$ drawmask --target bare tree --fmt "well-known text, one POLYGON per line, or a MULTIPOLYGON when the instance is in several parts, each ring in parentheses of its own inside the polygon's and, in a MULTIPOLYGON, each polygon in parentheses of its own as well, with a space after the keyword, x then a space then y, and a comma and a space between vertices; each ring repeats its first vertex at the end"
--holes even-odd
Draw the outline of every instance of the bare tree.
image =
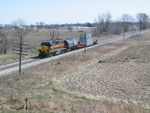
POLYGON ((99 35, 103 33, 106 33, 107 34, 110 29, 110 27, 109 27, 111 23, 111 19, 112 17, 110 13, 108 12, 104 14, 98 16, 98 20, 94 20, 96 21, 96 29, 94 30, 97 35, 99 35))
POLYGON ((108 11, 106 14, 103 14, 104 26, 104 32, 106 32, 106 34, 109 30, 109 24, 110 26, 112 16, 111 15, 108 11))
POLYGON ((36 26, 38 30, 41 29, 43 29, 45 25, 45 23, 43 22, 36 22, 36 26))
POLYGON ((0 53, 5 54, 7 53, 7 46, 8 40, 7 35, 8 37, 8 31, 7 33, 4 31, 0 31, 0 53))
POLYGON ((25 26, 26 24, 24 19, 19 19, 21 18, 18 19, 14 21, 12 21, 12 23, 15 27, 15 28, 19 29, 20 28, 25 28, 25 26))
POLYGON ((94 30, 98 33, 96 34, 102 34, 103 33, 104 23, 104 19, 100 17, 102 16, 99 16, 97 22, 96 21, 97 26, 96 24, 96 30, 94 30))
POLYGON ((50 25, 48 26, 49 32, 49 36, 50 40, 58 39, 59 37, 59 33, 57 29, 56 30, 55 25, 50 25))
POLYGON ((127 14, 123 14, 121 18, 122 26, 124 34, 124 36, 127 31, 128 33, 129 27, 131 27, 134 20, 133 17, 127 14))
POLYGON ((144 13, 138 13, 136 16, 139 26, 139 30, 142 31, 140 30, 145 30, 147 27, 147 25, 149 21, 150 20, 148 15, 144 13))
POLYGON ((70 25, 66 28, 71 32, 72 32, 73 27, 70 25))
POLYGON ((115 22, 112 22, 110 25, 110 29, 111 33, 117 35, 122 33, 122 23, 119 21, 115 22))
POLYGON ((12 23, 15 27, 16 25, 17 30, 16 28, 16 33, 13 35, 18 38, 19 38, 19 41, 21 37, 23 41, 26 34, 27 34, 26 23, 24 19, 18 19, 14 21, 12 21, 12 23))

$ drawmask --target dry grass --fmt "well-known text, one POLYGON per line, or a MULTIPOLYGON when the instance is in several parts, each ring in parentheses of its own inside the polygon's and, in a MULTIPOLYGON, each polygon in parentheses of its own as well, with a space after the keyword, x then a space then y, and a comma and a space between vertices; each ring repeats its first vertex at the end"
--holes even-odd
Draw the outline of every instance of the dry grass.
POLYGON ((65 77, 71 74, 84 69, 88 66, 95 64, 100 59, 112 56, 125 49, 132 44, 140 40, 129 40, 125 42, 120 40, 120 43, 113 43, 98 47, 87 51, 86 55, 82 52, 70 56, 64 57, 56 61, 49 62, 29 69, 24 70, 21 76, 17 75, 16 73, 0 78, 0 102, 7 102, 0 105, 0 109, 6 111, 0 111, 3 113, 17 113, 24 112, 25 98, 28 98, 29 102, 28 103, 28 111, 26 112, 32 113, 36 112, 38 113, 47 112, 76 113, 149 113, 149 109, 144 108, 139 104, 127 101, 123 99, 108 97, 107 99, 105 96, 99 95, 96 96, 79 92, 72 89, 71 90, 65 89, 62 84, 65 77))
MULTIPOLYGON (((32 30, 25 36, 24 41, 24 42, 29 44, 28 48, 27 46, 28 51, 29 49, 28 56, 22 56, 25 58, 36 56, 38 55, 38 50, 40 46, 41 42, 45 41, 49 41, 50 40, 49 35, 49 30, 38 30, 38 32, 36 31, 32 30)), ((8 54, 4 55, 0 55, 0 65, 12 62, 18 60, 19 57, 17 57, 12 54, 13 52, 12 50, 13 46, 12 42, 15 42, 19 39, 15 36, 16 32, 17 31, 12 31, 14 30, 10 31, 9 30, 8 40, 9 40, 8 44, 8 48, 9 48, 8 54)), ((85 33, 83 32, 86 31, 86 33, 92 33, 92 28, 83 28, 85 29, 81 28, 83 29, 73 29, 72 33, 71 31, 70 33, 69 30, 65 29, 58 29, 55 31, 59 33, 59 38, 62 39, 76 39, 78 40, 80 36, 81 33, 85 33)), ((114 37, 111 35, 107 35, 109 36, 94 37, 94 40, 102 40, 114 37)))
POLYGON ((16 58, 17 55, 13 54, 9 54, 11 53, 7 54, 0 55, 0 65, 1 65, 12 62, 18 60, 17 56, 16 58))

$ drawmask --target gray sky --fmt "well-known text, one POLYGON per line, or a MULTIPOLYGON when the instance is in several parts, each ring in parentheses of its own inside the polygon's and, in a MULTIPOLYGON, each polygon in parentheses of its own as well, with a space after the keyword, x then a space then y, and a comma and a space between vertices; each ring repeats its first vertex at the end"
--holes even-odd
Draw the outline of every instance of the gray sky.
POLYGON ((0 0, 0 24, 11 24, 13 20, 14 21, 20 18, 25 20, 27 24, 35 24, 35 22, 44 22, 48 24, 56 24, 73 23, 77 23, 94 22, 94 18, 95 20, 99 15, 103 13, 110 12, 112 15, 113 20, 116 20, 120 18, 122 14, 126 13, 131 15, 134 16, 139 12, 143 12, 149 15, 150 15, 150 0, 0 0))

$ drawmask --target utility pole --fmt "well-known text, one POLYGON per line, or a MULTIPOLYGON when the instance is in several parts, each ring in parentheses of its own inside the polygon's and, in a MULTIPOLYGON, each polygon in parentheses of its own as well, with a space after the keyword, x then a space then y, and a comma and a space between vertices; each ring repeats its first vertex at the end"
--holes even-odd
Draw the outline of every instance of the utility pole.
POLYGON ((86 35, 86 30, 84 33, 85 42, 84 49, 85 47, 84 51, 86 54, 86 42, 87 44, 86 35))
POLYGON ((22 54, 22 43, 23 45, 22 41, 22 37, 23 29, 21 29, 20 42, 20 46, 19 59, 19 76, 21 73, 21 66, 22 54))
POLYGON ((19 29, 19 41, 17 42, 12 43, 14 44, 13 47, 13 51, 15 51, 14 55, 15 54, 19 54, 19 76, 21 74, 21 70, 22 60, 22 55, 28 55, 25 53, 22 52, 28 52, 27 49, 26 51, 24 47, 26 46, 30 46, 28 44, 24 44, 23 42, 23 38, 24 34, 22 33, 24 33, 23 29, 19 29))

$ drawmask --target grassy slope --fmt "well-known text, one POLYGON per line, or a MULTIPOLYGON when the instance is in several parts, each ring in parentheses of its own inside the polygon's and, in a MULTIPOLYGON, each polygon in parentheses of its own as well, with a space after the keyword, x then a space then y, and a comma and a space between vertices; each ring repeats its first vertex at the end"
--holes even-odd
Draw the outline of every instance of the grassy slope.
POLYGON ((12 113, 16 112, 17 113, 24 112, 22 110, 24 106, 24 99, 29 98, 28 109, 30 109, 29 113, 35 112, 39 113, 46 112, 55 112, 76 113, 74 112, 81 113, 94 113, 98 112, 109 113, 149 113, 149 110, 142 108, 138 105, 134 104, 128 104, 123 100, 118 99, 118 100, 109 99, 105 98, 101 98, 95 97, 91 95, 83 94, 79 92, 69 91, 61 88, 62 81, 65 75, 70 73, 70 74, 76 71, 81 69, 86 66, 93 64, 99 60, 103 58, 111 56, 121 51, 126 46, 130 45, 133 42, 126 42, 126 45, 124 42, 120 42, 120 44, 114 43, 116 44, 109 44, 102 47, 93 49, 94 50, 89 50, 86 54, 82 53, 77 54, 63 58, 57 61, 50 62, 43 65, 40 65, 30 69, 26 69, 21 76, 14 74, 10 76, 0 78, 0 102, 8 101, 7 103, 0 105, 0 110, 13 109, 18 109, 19 111, 14 110, 0 111, 3 113, 12 113))

